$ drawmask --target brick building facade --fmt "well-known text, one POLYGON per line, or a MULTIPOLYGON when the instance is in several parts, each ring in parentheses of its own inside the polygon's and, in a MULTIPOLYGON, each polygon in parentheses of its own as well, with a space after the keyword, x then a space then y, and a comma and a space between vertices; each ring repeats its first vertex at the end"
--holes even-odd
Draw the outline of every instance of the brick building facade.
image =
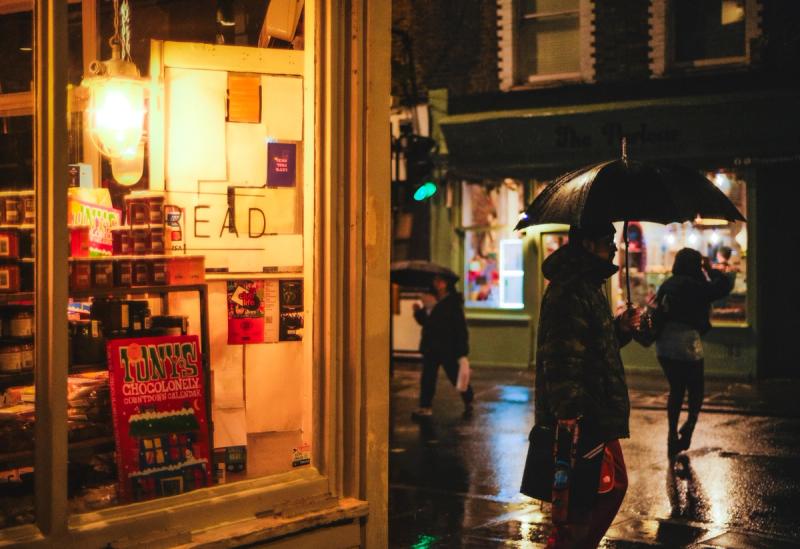
MULTIPOLYGON (((403 67, 397 36, 406 32, 413 46, 419 100, 447 98, 446 105, 432 108, 433 134, 441 139, 443 175, 449 189, 429 202, 431 258, 463 274, 476 365, 531 366, 542 284, 538 271, 547 246, 540 230, 521 235, 495 226, 512 223, 513 212, 494 214, 483 228, 476 226, 470 208, 480 191, 508 203, 508 185, 515 181, 522 198, 513 203, 522 207, 547 180, 560 173, 619 155, 619 138, 628 136, 631 153, 643 160, 677 162, 701 170, 724 187, 726 177, 741 187, 740 204, 748 225, 715 229, 686 227, 686 234, 699 229, 704 254, 713 252, 722 241, 733 246, 740 259, 738 315, 735 322, 718 321, 706 340, 707 369, 724 376, 798 376, 800 371, 779 349, 798 326, 774 320, 789 302, 800 309, 796 291, 789 291, 793 275, 775 263, 800 237, 787 206, 795 200, 800 167, 800 96, 795 85, 800 51, 800 3, 771 0, 723 0, 701 3, 672 0, 579 0, 539 3, 510 0, 459 3, 394 1, 394 68, 403 67), (482 301, 487 291, 470 292, 477 271, 471 270, 495 243, 520 246, 524 284, 514 305, 492 307, 482 301), (535 12, 539 5, 562 6, 550 12, 535 12)), ((663 264, 642 266, 642 287, 652 289, 657 271, 669 270, 661 232, 645 231, 651 240, 650 258, 663 257, 663 264)), ((626 366, 657 369, 652 351, 641 349, 626 350, 626 366)), ((404 87, 395 70, 393 90, 397 95, 404 87)), ((494 272, 495 286, 504 284, 503 274, 494 272)))

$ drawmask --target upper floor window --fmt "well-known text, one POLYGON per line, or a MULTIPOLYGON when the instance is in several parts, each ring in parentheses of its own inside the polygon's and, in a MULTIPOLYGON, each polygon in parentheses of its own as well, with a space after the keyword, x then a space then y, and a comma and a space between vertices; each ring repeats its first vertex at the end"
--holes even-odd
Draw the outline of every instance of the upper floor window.
POLYGON ((721 59, 733 57, 743 57, 745 53, 745 0, 675 0, 674 6, 673 24, 674 28, 675 58, 676 63, 692 62, 711 59, 721 59))
POLYGON ((651 48, 653 52, 652 71, 654 75, 661 76, 670 71, 722 65, 748 63, 751 57, 750 44, 760 33, 759 0, 652 0, 650 17, 651 21, 651 48))
POLYGON ((593 76, 591 65, 590 36, 591 0, 501 0, 498 4, 500 45, 499 50, 499 70, 502 89, 560 80, 591 80, 593 76))

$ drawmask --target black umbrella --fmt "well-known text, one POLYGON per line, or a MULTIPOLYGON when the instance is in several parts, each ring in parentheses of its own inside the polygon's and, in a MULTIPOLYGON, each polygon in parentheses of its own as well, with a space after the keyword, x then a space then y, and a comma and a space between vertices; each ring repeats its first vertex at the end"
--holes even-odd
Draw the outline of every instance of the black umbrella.
POLYGON ((433 277, 437 275, 454 282, 460 278, 451 269, 425 260, 404 260, 391 263, 391 273, 390 278, 392 282, 405 286, 418 287, 429 287, 432 283, 433 277))
POLYGON ((628 240, 627 229, 629 221, 649 221, 663 224, 690 221, 698 217, 745 221, 744 217, 722 191, 700 173, 683 166, 663 164, 657 165, 627 159, 624 139, 622 158, 584 167, 558 177, 538 195, 525 211, 515 230, 538 224, 558 223, 582 226, 603 222, 624 221, 623 236, 626 248, 626 274, 628 301, 630 306, 630 281, 628 275, 628 240))

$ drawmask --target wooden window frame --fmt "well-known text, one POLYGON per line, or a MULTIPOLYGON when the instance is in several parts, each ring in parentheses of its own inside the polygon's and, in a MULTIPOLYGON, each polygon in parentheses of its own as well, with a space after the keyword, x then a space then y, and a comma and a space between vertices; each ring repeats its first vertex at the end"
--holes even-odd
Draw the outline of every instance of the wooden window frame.
POLYGON ((526 14, 522 11, 518 0, 499 0, 497 13, 498 21, 498 70, 501 90, 505 91, 579 82, 594 82, 596 77, 594 66, 595 51, 594 46, 594 0, 580 0, 578 9, 526 14), (522 21, 556 17, 575 13, 578 17, 579 31, 578 43, 580 66, 579 71, 563 73, 519 75, 517 56, 519 55, 519 31, 522 21))
POLYGON ((744 38, 745 54, 741 56, 702 59, 679 62, 675 60, 675 36, 674 13, 671 8, 671 0, 650 0, 649 15, 649 48, 652 54, 650 68, 652 76, 657 78, 675 74, 723 69, 727 67, 734 68, 750 65, 753 61, 752 43, 762 34, 761 5, 761 0, 744 0, 745 10, 745 33, 744 38))
POLYGON ((67 345, 67 249, 61 244, 67 237, 67 69, 67 4, 54 0, 37 0, 35 8, 35 90, 26 97, 5 98, 6 109, 24 109, 35 115, 36 135, 34 159, 37 216, 36 265, 36 374, 35 523, 0 530, 0 542, 36 547, 147 543, 144 532, 160 545, 213 540, 239 540, 243 545, 332 523, 331 531, 308 534, 318 541, 338 539, 341 544, 384 546, 388 537, 387 521, 388 419, 388 369, 374 366, 389 354, 389 230, 386 221, 390 215, 389 164, 377 159, 389 157, 389 140, 384 128, 389 116, 388 87, 390 7, 361 4, 347 8, 331 0, 316 0, 305 4, 304 105, 304 135, 312 142, 313 214, 306 216, 305 235, 315 238, 310 255, 316 277, 313 316, 313 429, 316 454, 311 466, 279 475, 214 486, 176 496, 69 516, 67 493, 67 371, 63 350, 67 345), (243 524, 242 529, 219 534, 207 529, 225 523, 243 524), (282 516, 301 516, 296 527, 282 516), (358 523, 369 512, 370 521, 358 523))

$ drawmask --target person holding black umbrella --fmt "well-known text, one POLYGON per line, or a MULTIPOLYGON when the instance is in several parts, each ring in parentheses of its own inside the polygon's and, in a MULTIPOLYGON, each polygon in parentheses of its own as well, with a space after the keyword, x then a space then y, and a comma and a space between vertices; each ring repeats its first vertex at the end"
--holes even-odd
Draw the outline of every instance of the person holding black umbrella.
MULTIPOLYGON (((555 252, 543 262, 542 272, 549 282, 542 301, 538 333, 535 380, 535 424, 549 426, 561 433, 569 433, 564 438, 573 448, 565 453, 573 456, 572 465, 567 465, 565 472, 570 483, 568 508, 554 490, 553 521, 554 527, 547 547, 597 547, 616 514, 627 490, 627 473, 619 439, 629 437, 629 397, 619 348, 631 340, 636 321, 636 309, 628 308, 614 319, 604 289, 605 281, 619 270, 612 262, 617 249, 614 239, 615 227, 609 222, 570 227, 568 244, 555 252), (583 459, 597 464, 596 470, 575 460, 583 459), (593 470, 594 474, 576 474, 580 471, 593 470)), ((559 449, 564 446, 559 434, 559 449)))
POLYGON ((419 409, 412 413, 414 420, 432 416, 432 403, 436 389, 438 369, 441 364, 450 382, 459 388, 464 405, 464 417, 471 415, 474 395, 471 385, 463 382, 463 378, 468 371, 469 338, 463 306, 463 298, 455 287, 455 278, 436 275, 432 279, 431 293, 435 300, 430 302, 427 307, 415 303, 414 310, 415 319, 422 327, 420 350, 423 356, 423 367, 420 390, 419 409), (459 372, 461 372, 462 381, 459 385, 459 372))

